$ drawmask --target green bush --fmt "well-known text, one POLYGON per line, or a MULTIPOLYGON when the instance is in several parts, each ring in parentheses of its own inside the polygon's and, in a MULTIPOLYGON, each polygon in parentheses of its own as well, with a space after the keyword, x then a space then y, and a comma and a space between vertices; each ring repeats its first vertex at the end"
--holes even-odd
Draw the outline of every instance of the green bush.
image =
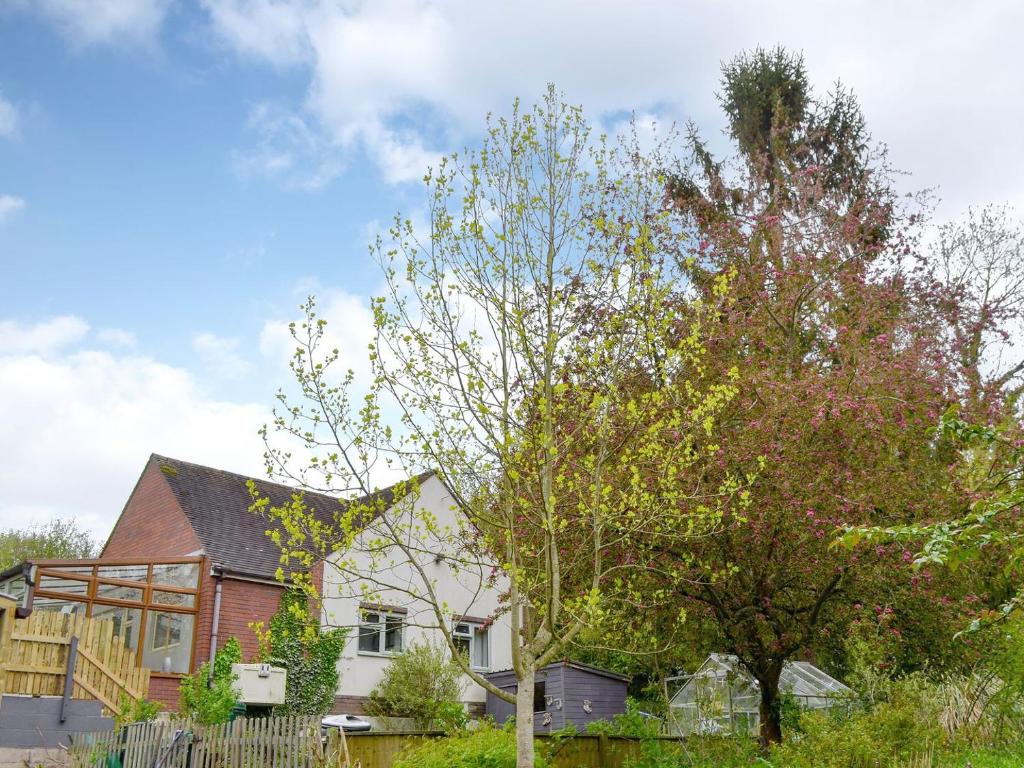
POLYGON ((381 680, 369 695, 365 707, 368 714, 377 716, 412 718, 418 727, 425 729, 442 724, 434 722, 443 719, 451 726, 455 709, 462 708, 463 681, 461 668, 449 655, 447 649, 429 644, 414 644, 404 652, 395 657, 386 669, 381 680))
POLYGON ((163 708, 161 704, 144 698, 140 699, 133 699, 126 693, 122 693, 119 701, 121 713, 115 717, 115 726, 119 728, 129 724, 140 722, 148 722, 154 720, 163 708))
POLYGON ((807 711, 800 715, 797 735, 772 750, 771 764, 788 768, 871 768, 901 764, 917 756, 930 754, 942 748, 946 741, 946 736, 939 723, 939 710, 933 688, 917 676, 889 684, 885 700, 866 710, 843 711, 840 707, 829 711, 807 711))
MULTIPOLYGON (((487 723, 472 732, 463 731, 441 738, 426 741, 401 753, 393 764, 393 768, 515 768, 516 762, 515 734, 510 730, 497 728, 487 723)), ((535 757, 534 768, 549 768, 549 762, 539 754, 535 757)))
MULTIPOLYGON (((740 736, 696 736, 686 740, 682 747, 686 760, 678 764, 690 768, 747 768, 751 766, 760 766, 764 768, 774 765, 765 761, 760 755, 760 751, 756 739, 740 736)), ((776 764, 774 768, 783 768, 776 764)))
POLYGON ((680 765, 683 754, 679 744, 673 741, 659 738, 660 721, 644 716, 638 703, 630 698, 626 702, 627 713, 617 715, 610 721, 598 721, 588 724, 587 732, 591 734, 604 733, 610 735, 639 739, 640 743, 640 754, 638 758, 625 760, 624 768, 675 768, 680 765))
POLYGON ((195 674, 182 679, 179 687, 180 712, 183 716, 195 719, 199 724, 209 725, 227 722, 237 701, 238 695, 235 685, 237 677, 232 670, 232 665, 241 662, 241 648, 237 639, 232 637, 225 643, 224 647, 217 651, 214 662, 213 685, 208 686, 209 670, 209 662, 203 663, 195 674))
POLYGON ((628 698, 626 702, 626 713, 614 716, 610 721, 604 720, 592 722, 587 725, 587 732, 592 734, 605 733, 610 735, 639 738, 652 738, 658 736, 660 728, 658 720, 643 716, 640 705, 634 699, 628 698))

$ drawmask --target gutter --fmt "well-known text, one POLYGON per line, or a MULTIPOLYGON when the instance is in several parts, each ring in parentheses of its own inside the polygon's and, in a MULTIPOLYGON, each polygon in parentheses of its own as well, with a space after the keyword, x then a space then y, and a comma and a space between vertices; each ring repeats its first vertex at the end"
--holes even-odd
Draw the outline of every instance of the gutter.
POLYGON ((208 672, 207 687, 212 689, 214 677, 214 669, 217 651, 219 623, 222 593, 222 585, 225 572, 223 566, 218 563, 211 566, 211 575, 216 581, 210 641, 210 658, 208 672))

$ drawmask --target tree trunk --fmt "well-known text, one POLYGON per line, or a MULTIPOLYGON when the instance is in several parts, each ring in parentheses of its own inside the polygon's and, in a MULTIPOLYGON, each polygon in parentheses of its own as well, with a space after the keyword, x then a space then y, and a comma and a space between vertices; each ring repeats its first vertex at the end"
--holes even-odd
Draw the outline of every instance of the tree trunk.
POLYGON ((519 679, 516 697, 516 742, 517 768, 534 768, 534 669, 529 669, 523 680, 519 679))
POLYGON ((765 748, 781 742, 782 738, 781 723, 781 714, 780 685, 781 667, 777 670, 773 670, 763 679, 758 679, 760 694, 759 714, 760 718, 759 735, 761 746, 765 748))

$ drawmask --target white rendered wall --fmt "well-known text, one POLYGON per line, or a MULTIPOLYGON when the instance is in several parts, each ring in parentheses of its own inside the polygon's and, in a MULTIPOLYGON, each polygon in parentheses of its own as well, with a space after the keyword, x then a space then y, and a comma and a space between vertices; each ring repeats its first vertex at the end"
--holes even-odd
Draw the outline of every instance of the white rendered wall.
MULTIPOLYGON (((362 552, 378 535, 372 531, 361 536, 349 556, 357 565, 353 570, 371 576, 360 583, 349 579, 333 565, 346 555, 335 556, 325 564, 323 594, 323 625, 350 627, 349 636, 338 665, 340 676, 338 695, 364 697, 376 686, 391 657, 358 652, 358 627, 361 603, 370 602, 407 609, 402 647, 409 647, 412 643, 427 641, 439 646, 445 643, 432 608, 423 600, 402 591, 403 585, 417 594, 424 594, 423 579, 408 558, 395 546, 389 551, 387 564, 362 552), (380 580, 400 588, 379 589, 380 580), (379 592, 373 599, 366 598, 366 591, 379 592)), ((493 586, 488 583, 489 570, 455 568, 442 561, 437 563, 435 555, 457 556, 457 552, 436 552, 439 547, 434 537, 424 534, 419 540, 427 552, 416 558, 445 608, 449 632, 451 616, 465 616, 483 618, 495 617, 489 629, 490 671, 511 668, 510 624, 507 613, 495 614, 500 610, 498 597, 505 583, 502 579, 493 586)), ((432 475, 421 484, 416 504, 416 519, 424 509, 433 516, 441 529, 457 530, 462 516, 453 506, 453 500, 442 482, 432 475)), ((465 675, 464 702, 485 702, 485 690, 465 675)), ((394 519, 411 519, 401 503, 385 514, 394 519)), ((405 530, 417 525, 414 520, 405 530)))

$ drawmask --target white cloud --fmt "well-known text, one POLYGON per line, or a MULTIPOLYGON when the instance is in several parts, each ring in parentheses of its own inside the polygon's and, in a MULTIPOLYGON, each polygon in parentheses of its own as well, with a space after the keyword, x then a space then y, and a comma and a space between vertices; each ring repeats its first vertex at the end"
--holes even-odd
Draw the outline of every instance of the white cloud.
POLYGON ((0 94, 0 138, 7 138, 17 135, 19 118, 18 111, 14 105, 0 94))
MULTIPOLYGON (((321 348, 324 353, 336 348, 339 352, 339 359, 336 365, 336 374, 352 369, 356 375, 355 387, 361 393, 365 392, 370 383, 369 345, 375 338, 373 315, 367 298, 338 289, 325 289, 315 280, 305 280, 298 288, 296 293, 303 296, 312 294, 317 296, 317 315, 327 321, 326 334, 321 348)), ((261 353, 270 360, 279 363, 284 369, 297 347, 288 328, 289 323, 296 318, 292 316, 287 319, 270 320, 265 323, 261 332, 259 344, 261 353)), ((300 315, 297 309, 293 315, 300 315)))
POLYGON ((261 473, 262 446, 255 430, 269 419, 268 409, 257 404, 216 400, 206 394, 192 373, 143 355, 95 350, 81 344, 87 324, 78 318, 62 317, 31 326, 0 322, 0 340, 21 339, 17 344, 0 346, 0 418, 5 436, 14 441, 0 465, 0 527, 20 527, 56 516, 73 516, 99 536, 105 536, 118 515, 151 451, 245 473, 261 473))
POLYGON ((0 321, 0 355, 27 353, 45 356, 77 344, 85 338, 89 331, 89 325, 80 318, 69 315, 63 315, 35 324, 24 324, 13 321, 0 321))
POLYGON ((25 208, 25 203, 23 199, 17 196, 5 194, 0 194, 0 224, 25 208))
POLYGON ((243 357, 240 351, 240 343, 238 339, 223 337, 207 332, 194 335, 192 342, 193 348, 208 371, 218 378, 231 379, 243 378, 252 372, 253 368, 252 364, 243 357))
POLYGON ((116 44, 132 46, 150 45, 157 39, 164 20, 174 0, 12 0, 11 6, 35 13, 54 26, 72 45, 81 47, 103 44, 116 44))
POLYGON ((221 41, 241 54, 267 60, 277 65, 290 65, 306 60, 308 55, 308 44, 304 13, 312 4, 277 0, 201 0, 201 4, 210 15, 214 32, 221 41))
POLYGON ((309 130, 318 130, 329 177, 340 173, 338 155, 361 150, 379 165, 388 181, 416 178, 437 151, 456 148, 479 133, 482 116, 489 111, 506 112, 514 96, 533 101, 552 80, 593 117, 637 111, 662 120, 694 118, 715 144, 723 121, 715 100, 720 62, 749 47, 779 43, 804 52, 814 84, 823 91, 840 78, 860 95, 872 130, 890 145, 896 166, 914 173, 913 187, 942 184, 950 203, 958 207, 973 199, 1024 199, 1024 182, 1014 170, 1024 164, 1024 136, 1016 129, 1024 120, 1024 101, 1005 97, 1018 91, 1018 73, 1024 69, 1024 49, 1011 39, 1009 30, 1024 28, 1024 4, 1003 0, 969 8, 953 1, 885 6, 867 2, 647 3, 632 9, 618 3, 588 0, 498 2, 401 0, 203 0, 219 39, 245 57, 309 67, 306 100, 293 111, 309 130))
POLYGON ((257 139, 256 144, 244 151, 236 152, 234 158, 235 169, 243 177, 257 176, 278 181, 286 187, 310 190, 320 189, 340 175, 345 167, 344 152, 319 127, 304 116, 292 113, 268 103, 261 103, 254 106, 250 112, 247 126, 257 139))

